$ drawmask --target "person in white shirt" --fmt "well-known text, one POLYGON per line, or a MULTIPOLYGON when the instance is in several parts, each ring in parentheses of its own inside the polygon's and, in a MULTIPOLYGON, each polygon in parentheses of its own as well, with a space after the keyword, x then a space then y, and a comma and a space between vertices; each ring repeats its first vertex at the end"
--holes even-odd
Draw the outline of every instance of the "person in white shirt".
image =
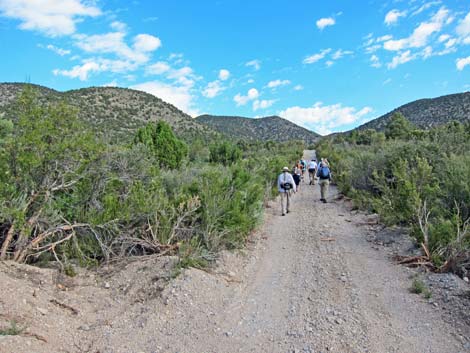
POLYGON ((281 197, 281 206, 282 216, 285 216, 285 214, 290 212, 289 207, 290 209, 290 198, 292 189, 296 193, 296 186, 294 180, 292 176, 289 172, 289 167, 284 167, 281 174, 278 177, 277 183, 279 192, 281 197))
POLYGON ((313 159, 309 162, 308 166, 309 178, 310 182, 309 184, 311 185, 315 185, 315 181, 317 168, 317 164, 315 160, 313 159))

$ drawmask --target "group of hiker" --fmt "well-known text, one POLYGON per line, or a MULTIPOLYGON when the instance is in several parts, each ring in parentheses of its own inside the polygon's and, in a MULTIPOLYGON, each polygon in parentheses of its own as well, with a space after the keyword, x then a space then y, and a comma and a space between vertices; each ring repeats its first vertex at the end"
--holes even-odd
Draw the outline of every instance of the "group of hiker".
POLYGON ((315 158, 308 161, 302 159, 297 162, 291 170, 287 167, 282 168, 282 172, 278 177, 277 184, 281 199, 281 204, 282 216, 284 216, 290 212, 290 197, 300 189, 300 185, 308 169, 309 185, 315 185, 317 179, 320 186, 321 202, 326 203, 327 201, 328 190, 331 177, 330 165, 327 158, 322 158, 318 164, 315 158))

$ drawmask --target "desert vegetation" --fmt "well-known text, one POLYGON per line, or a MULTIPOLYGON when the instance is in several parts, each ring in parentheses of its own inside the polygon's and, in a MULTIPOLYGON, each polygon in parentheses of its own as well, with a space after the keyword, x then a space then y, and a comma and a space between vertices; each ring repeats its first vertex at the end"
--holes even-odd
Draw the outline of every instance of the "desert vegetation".
POLYGON ((356 206, 378 213, 385 224, 390 225, 398 224, 409 228, 410 233, 423 248, 424 256, 415 259, 439 271, 452 271, 463 275, 470 271, 470 124, 453 121, 445 125, 427 130, 418 129, 400 114, 396 113, 381 133, 373 129, 363 130, 356 130, 346 136, 342 135, 322 140, 317 147, 320 156, 328 156, 332 164, 335 181, 342 192, 353 199, 356 206))
POLYGON ((39 102, 35 91, 29 87, 20 96, 16 104, 15 115, 4 115, 0 122, 0 258, 38 264, 54 262, 60 265, 64 271, 73 273, 73 265, 89 266, 125 256, 143 256, 151 254, 174 254, 179 256, 181 266, 205 266, 213 260, 221 249, 239 247, 262 218, 263 203, 275 194, 274 184, 279 170, 300 156, 304 147, 300 143, 244 142, 237 143, 215 140, 209 145, 202 139, 180 140, 164 120, 149 124, 137 130, 133 138, 121 143, 109 143, 77 118, 78 110, 61 102, 39 102))

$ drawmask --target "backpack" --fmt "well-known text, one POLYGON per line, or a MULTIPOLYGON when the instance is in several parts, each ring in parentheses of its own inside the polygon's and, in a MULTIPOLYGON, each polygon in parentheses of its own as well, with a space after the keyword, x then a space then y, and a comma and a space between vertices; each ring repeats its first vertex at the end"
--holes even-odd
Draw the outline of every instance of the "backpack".
POLYGON ((281 188, 285 190, 289 190, 292 189, 292 184, 288 182, 281 184, 281 188))
POLYGON ((328 179, 330 175, 330 171, 328 167, 324 166, 322 166, 320 170, 320 178, 324 179, 328 179))

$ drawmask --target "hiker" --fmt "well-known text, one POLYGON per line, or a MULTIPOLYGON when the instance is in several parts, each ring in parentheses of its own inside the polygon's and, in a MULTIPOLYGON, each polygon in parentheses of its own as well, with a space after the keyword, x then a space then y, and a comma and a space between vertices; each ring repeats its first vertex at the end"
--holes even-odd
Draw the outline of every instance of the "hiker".
POLYGON ((319 180, 321 195, 320 202, 321 200, 324 204, 325 203, 327 202, 326 198, 328 194, 329 184, 331 180, 331 176, 330 167, 327 159, 326 158, 322 158, 320 165, 318 168, 316 176, 321 180, 319 180))
POLYGON ((303 159, 301 159, 300 162, 302 166, 302 176, 303 176, 307 168, 307 164, 305 160, 303 159))
POLYGON ((284 167, 281 174, 278 177, 277 183, 278 185, 278 191, 280 192, 281 200, 281 208, 282 216, 285 216, 286 213, 289 213, 290 203, 290 198, 292 190, 296 193, 296 186, 294 180, 292 176, 289 172, 289 167, 284 167))
POLYGON ((296 186, 296 191, 298 191, 300 187, 301 177, 301 169, 296 166, 294 166, 292 175, 293 177, 294 182, 296 186))
POLYGON ((317 164, 314 158, 309 162, 308 166, 309 178, 310 182, 308 183, 311 185, 315 185, 315 181, 317 169, 317 164))

